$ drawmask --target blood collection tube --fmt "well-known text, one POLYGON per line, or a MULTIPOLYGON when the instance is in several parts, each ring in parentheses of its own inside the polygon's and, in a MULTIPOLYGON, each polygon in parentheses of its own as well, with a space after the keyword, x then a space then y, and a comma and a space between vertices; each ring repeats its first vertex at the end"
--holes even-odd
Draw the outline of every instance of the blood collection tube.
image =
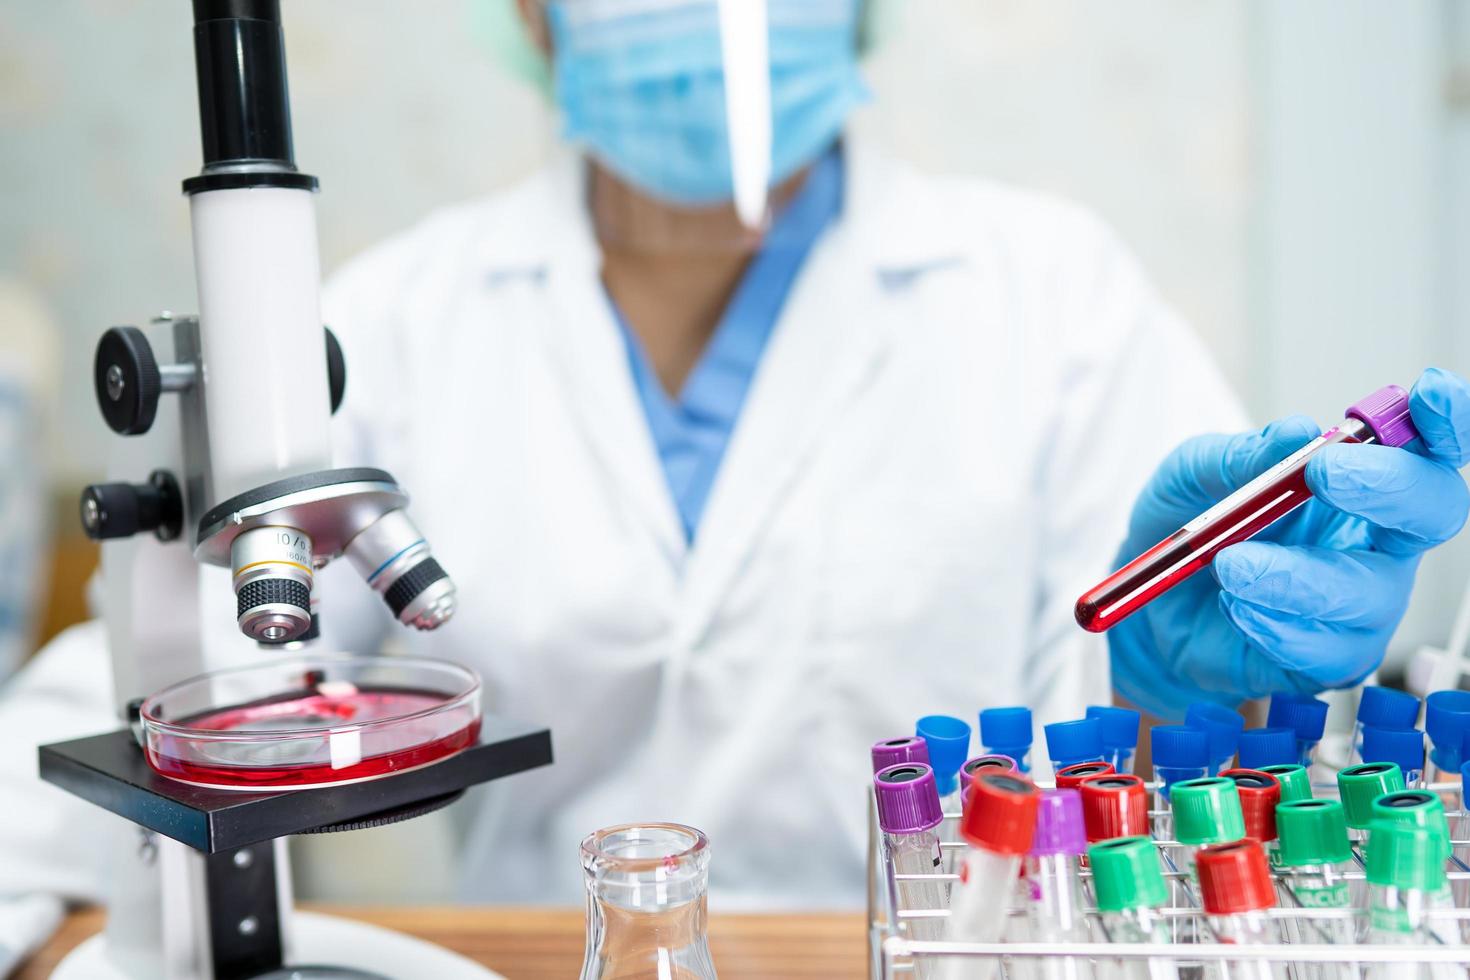
POLYGON ((1152 759, 1154 776, 1157 783, 1155 809, 1168 809, 1172 786, 1179 782, 1201 778, 1208 774, 1208 734, 1197 729, 1181 725, 1154 726, 1150 733, 1152 759))
POLYGON ((1237 745, 1239 767, 1262 770, 1269 766, 1283 764, 1296 764, 1295 732, 1289 728, 1269 728, 1247 729, 1240 734, 1237 745))
POLYGON ((1180 846, 1176 869, 1195 875, 1196 854, 1202 847, 1239 841, 1245 837, 1244 819, 1237 787, 1233 780, 1216 776, 1184 781, 1175 785, 1171 792, 1175 839, 1180 846))
MULTIPOLYGON (((1058 789, 1043 792, 1039 803, 1032 845, 1022 864, 1022 889, 1026 897, 1024 939, 1033 943, 1084 942, 1089 941, 1080 871, 1080 859, 1086 847, 1086 841, 1080 795, 1076 789, 1058 789)), ((1049 980, 1079 980, 1090 975, 1087 962, 1069 958, 1049 958, 1045 960, 1019 960, 1011 964, 1011 975, 1018 978, 1043 977, 1049 980)))
POLYGON ((1030 753, 1033 740, 1033 725, 1031 711, 1027 707, 1009 706, 982 710, 979 715, 981 748, 984 753, 1007 756, 1014 759, 1022 773, 1030 773, 1030 753))
MULTIPOLYGON (((1277 905, 1274 885, 1263 849, 1257 840, 1241 840, 1202 848, 1197 857, 1200 899, 1211 930, 1218 942, 1236 945, 1276 944, 1280 942, 1279 930, 1267 910, 1277 905)), ((1266 960, 1226 961, 1218 975, 1234 980, 1275 980, 1286 977, 1285 969, 1266 960)))
POLYGON ((1242 768, 1254 768, 1275 777, 1281 785, 1281 799, 1282 803, 1313 799, 1313 794, 1307 769, 1299 764, 1292 763, 1248 767, 1242 764, 1242 768))
POLYGON ((1371 761, 1361 758, 1363 730, 1368 727, 1392 730, 1408 730, 1416 727, 1421 703, 1414 695, 1394 689, 1378 686, 1366 686, 1362 689, 1357 710, 1353 746, 1353 761, 1371 761))
POLYGON ((1372 815, 1370 826, 1382 823, 1401 823, 1422 827, 1432 833, 1440 843, 1440 856, 1443 861, 1451 856, 1452 843, 1445 809, 1438 795, 1426 790, 1404 790, 1377 797, 1371 804, 1372 815))
POLYGON ((967 803, 969 790, 975 777, 989 772, 1011 773, 1019 771, 1017 764, 1011 757, 1000 755, 983 755, 968 760, 962 765, 959 775, 962 810, 967 803))
MULTIPOLYGON (((961 834, 968 844, 951 897, 951 911, 944 937, 946 941, 986 943, 999 942, 1004 929, 1009 905, 1023 856, 1031 849, 1041 793, 1030 781, 1012 774, 984 773, 972 783, 970 802, 960 826, 961 834)), ((941 976, 946 980, 987 980, 995 974, 995 961, 952 957, 945 963, 941 976)))
POLYGON ((949 716, 931 715, 918 719, 915 734, 926 741, 929 760, 945 817, 941 830, 941 839, 951 841, 955 839, 961 804, 959 789, 958 771, 969 754, 971 728, 966 722, 949 716))
POLYGON ((1344 809, 1346 823, 1350 830, 1349 838, 1356 842, 1365 840, 1370 826, 1376 816, 1373 807, 1374 801, 1385 794, 1395 793, 1405 789, 1403 774, 1397 764, 1385 762, 1374 762, 1347 767, 1337 773, 1338 794, 1344 809))
POLYGON ((1418 788, 1424 783, 1425 750, 1423 733, 1415 729, 1398 730, 1368 726, 1363 728, 1359 754, 1364 763, 1390 762, 1396 764, 1402 772, 1405 788, 1418 788))
POLYGON ((1470 731, 1470 691, 1444 690, 1429 694, 1425 701, 1425 730, 1432 746, 1425 778, 1430 783, 1452 780, 1458 777, 1461 766, 1465 760, 1461 758, 1466 733, 1470 731))
MULTIPOLYGON (((1277 863, 1280 904, 1293 907, 1349 909, 1355 905, 1351 884, 1356 867, 1347 831, 1343 806, 1337 801, 1312 799, 1280 804, 1276 812, 1279 845, 1277 863)), ((1294 935, 1287 937, 1294 942, 1352 943, 1355 931, 1352 919, 1294 921, 1294 935)))
POLYGON ((1225 547, 1248 539, 1313 498, 1304 476, 1308 460, 1326 446, 1344 443, 1377 443, 1398 448, 1419 437, 1410 419, 1408 392, 1390 384, 1349 407, 1342 422, 1271 467, 1124 566, 1078 599, 1075 609, 1076 622, 1089 631, 1102 632, 1203 568, 1225 547))
POLYGON ((1082 762, 1066 766, 1056 771, 1055 776, 1055 784, 1058 789, 1077 789, 1082 781, 1089 777, 1114 773, 1113 765, 1107 762, 1082 762))
MULTIPOLYGON (((1168 901, 1169 888, 1162 874, 1156 845, 1146 836, 1129 836, 1098 842, 1089 847, 1087 854, 1093 877, 1093 887, 1104 939, 1109 943, 1142 943, 1163 944, 1172 942, 1172 932, 1162 910, 1168 901)), ((1151 957, 1145 960, 1116 960, 1102 975, 1119 980, 1179 980, 1179 967, 1170 960, 1151 957)))
MULTIPOLYGON (((998 755, 984 755, 966 761, 959 773, 961 808, 962 813, 968 805, 970 790, 975 777, 989 772, 1008 773, 1019 773, 1018 768, 1014 760, 1006 756, 998 755)), ((962 849, 951 846, 944 850, 944 870, 948 873, 955 873, 962 855, 962 849)))
POLYGON ((1281 800, 1281 785, 1275 777, 1259 771, 1240 768, 1223 770, 1219 775, 1235 782, 1240 801, 1244 826, 1244 836, 1261 842, 1269 863, 1275 865, 1275 856, 1278 849, 1278 831, 1276 819, 1276 809, 1281 800))
MULTIPOLYGON (((903 910, 936 910, 946 908, 948 884, 936 877, 942 873, 942 855, 938 831, 943 815, 931 767, 922 763, 901 763, 885 768, 875 775, 874 782, 879 826, 895 873, 899 875, 925 876, 897 880, 898 901, 903 910)), ((911 938, 922 940, 938 940, 942 934, 942 917, 901 919, 911 938)))
POLYGON ((1096 718, 1101 722, 1104 760, 1112 764, 1114 771, 1120 773, 1132 773, 1142 715, 1136 710, 1112 706, 1088 706, 1085 713, 1087 718, 1096 718))
POLYGON ((1101 722, 1095 718, 1085 718, 1048 724, 1043 727, 1049 759, 1054 772, 1078 763, 1103 761, 1103 751, 1101 735, 1101 722))
POLYGON ((1324 732, 1329 705, 1324 701, 1313 697, 1293 694, 1274 694, 1271 699, 1268 711, 1268 726, 1290 728, 1295 734, 1297 757, 1294 761, 1311 771, 1316 747, 1324 732))
POLYGON ((927 743, 920 736, 906 736, 899 738, 882 740, 872 745, 871 756, 874 775, 884 768, 902 763, 918 763, 929 764, 927 743))
POLYGON ((1089 777, 1083 780, 1078 789, 1081 796, 1085 831, 1089 842, 1099 842, 1121 837, 1150 837, 1151 833, 1146 786, 1142 778, 1132 774, 1113 774, 1089 777))
POLYGON ((958 771, 968 756, 972 730, 968 724, 957 718, 940 715, 929 715, 919 719, 916 725, 916 735, 924 740, 940 798, 946 805, 946 812, 958 812, 958 771), (954 807, 949 806, 953 796, 954 807))
POLYGON ((1245 719, 1236 711, 1210 702, 1193 702, 1186 708, 1185 725, 1205 732, 1209 738, 1208 763, 1210 774, 1218 774, 1230 768, 1237 751, 1239 738, 1244 728, 1245 719))
MULTIPOLYGON (((1436 922, 1433 911, 1444 907, 1449 888, 1440 844, 1432 830, 1403 823, 1380 823, 1373 826, 1366 856, 1366 869, 1370 892, 1369 943, 1417 946, 1460 945, 1451 921, 1436 922)), ((1418 980, 1422 977, 1464 977, 1463 967, 1447 966, 1441 971, 1407 963, 1376 964, 1369 974, 1371 980, 1418 980)))
MULTIPOLYGON (((1454 841, 1467 842, 1452 847, 1453 856, 1463 867, 1470 867, 1470 759, 1462 764, 1458 825, 1452 836, 1454 841)), ((1470 906, 1470 880, 1460 880, 1453 885, 1455 904, 1461 907, 1470 906)), ((1470 744, 1469 737, 1466 744, 1470 744)))

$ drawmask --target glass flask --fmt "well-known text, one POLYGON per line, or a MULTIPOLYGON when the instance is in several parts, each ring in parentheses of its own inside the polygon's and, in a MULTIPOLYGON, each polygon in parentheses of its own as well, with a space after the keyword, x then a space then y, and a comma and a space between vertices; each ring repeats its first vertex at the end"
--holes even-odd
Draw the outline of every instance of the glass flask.
POLYGON ((707 943, 708 840, 700 830, 670 822, 618 825, 592 833, 581 842, 581 854, 587 890, 587 940, 580 980, 701 980, 716 976, 707 943))

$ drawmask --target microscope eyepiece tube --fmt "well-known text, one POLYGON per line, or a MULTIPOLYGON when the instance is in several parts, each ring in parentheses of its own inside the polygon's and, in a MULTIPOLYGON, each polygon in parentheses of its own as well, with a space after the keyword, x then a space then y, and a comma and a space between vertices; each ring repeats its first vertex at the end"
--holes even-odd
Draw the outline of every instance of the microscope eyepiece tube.
POLYGON ((391 612, 404 624, 423 630, 435 629, 452 617, 456 606, 456 589, 453 582, 432 555, 429 545, 403 509, 389 511, 353 538, 346 546, 345 553, 352 564, 375 591, 382 595, 391 612))
POLYGON ((239 627, 244 634, 262 643, 273 644, 285 643, 302 637, 311 627, 311 595, 314 579, 311 537, 298 529, 279 526, 264 526, 247 530, 235 538, 231 546, 231 561, 239 627))

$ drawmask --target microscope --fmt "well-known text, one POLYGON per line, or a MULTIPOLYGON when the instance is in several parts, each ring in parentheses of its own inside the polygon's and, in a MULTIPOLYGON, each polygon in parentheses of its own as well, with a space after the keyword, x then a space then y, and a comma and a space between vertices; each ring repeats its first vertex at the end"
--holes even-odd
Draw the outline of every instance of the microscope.
MULTIPOLYGON (((101 542, 105 614, 119 731, 40 747, 41 778, 131 821, 119 827, 106 932, 76 948, 55 977, 233 980, 276 978, 490 977, 489 972, 439 947, 363 924, 293 910, 285 839, 296 834, 354 830, 418 816, 455 801, 469 786, 552 763, 550 732, 478 712, 478 682, 472 680, 474 723, 459 730, 464 740, 426 762, 300 788, 222 786, 163 775, 145 753, 144 727, 169 725, 148 701, 183 684, 228 705, 250 663, 278 664, 285 678, 318 636, 317 576, 326 563, 343 555, 402 625, 432 631, 453 617, 457 589, 408 514, 409 495, 382 469, 332 467, 329 422, 346 389, 343 349, 321 322, 314 196, 319 182, 294 164, 279 0, 193 0, 195 56, 205 166, 182 185, 190 206, 199 315, 161 315, 146 330, 124 325, 107 330, 97 346, 93 380, 103 419, 127 441, 108 467, 114 482, 87 487, 80 503, 85 532, 101 542), (239 632, 218 628, 232 616, 239 632)), ((354 776, 364 752, 345 729, 331 735, 331 770, 354 776)), ((329 687, 324 669, 301 669, 304 688, 329 687)), ((387 664, 414 658, 342 657, 342 662, 387 664)))

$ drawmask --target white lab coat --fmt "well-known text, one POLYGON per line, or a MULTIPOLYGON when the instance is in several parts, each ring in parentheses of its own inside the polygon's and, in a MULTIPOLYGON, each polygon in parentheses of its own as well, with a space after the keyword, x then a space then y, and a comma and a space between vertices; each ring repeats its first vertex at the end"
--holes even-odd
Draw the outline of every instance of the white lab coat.
MULTIPOLYGON (((1074 598, 1111 567, 1136 492, 1168 448, 1194 432, 1239 428, 1240 411, 1199 343, 1162 303, 1124 248, 1089 214, 1045 197, 981 181, 924 176, 859 149, 851 149, 844 212, 813 248, 763 358, 692 546, 686 545, 598 277, 598 250, 582 207, 578 167, 569 160, 485 200, 444 210, 344 267, 326 291, 325 318, 341 338, 349 366, 348 401, 340 417, 342 462, 383 465, 414 494, 413 514, 460 589, 460 613, 438 633, 406 638, 414 649, 473 665, 484 678, 487 710, 551 726, 557 764, 495 783, 461 806, 463 896, 476 901, 578 901, 578 839, 597 827, 630 820, 676 820, 704 828, 713 842, 712 895, 719 908, 859 905, 864 895, 865 790, 872 741, 911 732, 916 716, 939 711, 972 720, 986 705, 1031 704, 1039 726, 1109 699, 1105 642, 1074 626, 1074 598)), ((374 649, 388 618, 345 565, 326 570, 324 616, 330 639, 356 650, 374 649)), ((95 634, 72 639, 102 661, 95 634)))

